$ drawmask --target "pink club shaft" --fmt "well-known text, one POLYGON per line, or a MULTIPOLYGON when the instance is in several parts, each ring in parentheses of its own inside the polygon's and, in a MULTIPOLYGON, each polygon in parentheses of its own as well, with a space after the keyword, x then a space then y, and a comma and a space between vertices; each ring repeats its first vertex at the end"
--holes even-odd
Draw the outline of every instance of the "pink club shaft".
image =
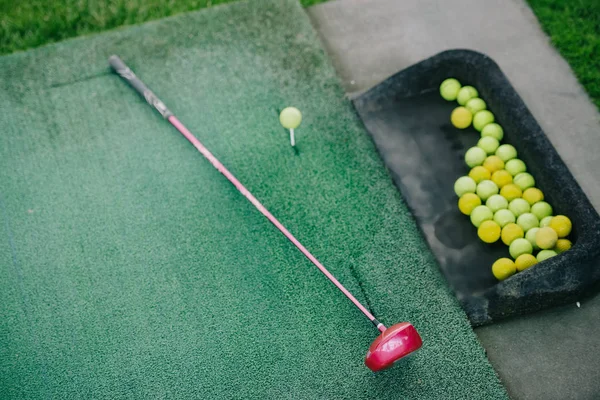
MULTIPOLYGON (((366 317, 373 322, 378 320, 339 282, 287 229, 248 191, 245 187, 185 126, 173 115, 167 119, 206 159, 236 187, 241 194, 242 194, 280 231, 341 291, 349 300, 353 302, 366 317)), ((377 327, 383 332, 385 328, 382 323, 377 322, 377 327)))
POLYGON ((116 56, 109 57, 109 63, 114 70, 124 79, 141 95, 187 139, 208 161, 234 185, 238 190, 242 194, 281 232, 356 306, 382 333, 387 328, 375 318, 309 251, 308 251, 237 179, 184 125, 180 122, 153 92, 148 89, 145 85, 122 60, 116 56))

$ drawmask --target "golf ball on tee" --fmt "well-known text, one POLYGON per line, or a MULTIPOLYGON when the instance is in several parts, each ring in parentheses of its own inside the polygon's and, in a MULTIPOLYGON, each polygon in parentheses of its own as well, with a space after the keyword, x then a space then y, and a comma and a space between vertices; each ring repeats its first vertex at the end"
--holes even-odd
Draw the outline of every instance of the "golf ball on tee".
POLYGON ((297 108, 293 107, 287 107, 281 111, 279 118, 282 126, 287 129, 296 129, 300 124, 302 120, 302 114, 297 108))

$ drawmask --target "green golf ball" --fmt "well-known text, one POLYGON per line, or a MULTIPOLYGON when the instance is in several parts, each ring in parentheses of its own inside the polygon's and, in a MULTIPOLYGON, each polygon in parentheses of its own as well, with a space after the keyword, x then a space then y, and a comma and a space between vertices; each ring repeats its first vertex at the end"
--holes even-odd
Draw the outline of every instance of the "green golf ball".
POLYGON ((448 101, 453 101, 457 99, 458 93, 461 88, 461 85, 459 81, 453 78, 448 78, 442 82, 439 89, 441 97, 448 101))
POLYGON ((518 217, 523 214, 526 213, 530 212, 530 206, 528 202, 521 198, 516 198, 509 203, 508 209, 512 212, 518 217))
POLYGON ((553 217, 554 216, 549 216, 542 218, 540 221, 540 228, 549 226, 550 223, 553 217))
POLYGON ((482 201, 486 201, 490 197, 493 195, 498 194, 499 190, 498 186, 494 182, 490 180, 482 180, 477 186, 476 190, 476 194, 480 197, 482 201))
POLYGON ((526 172, 526 166, 525 164, 522 160, 514 158, 509 160, 505 163, 505 168, 513 177, 521 173, 526 172))
POLYGON ((535 185, 535 180, 532 175, 526 172, 522 172, 514 177, 513 179, 513 183, 517 185, 522 191, 526 190, 527 188, 534 187, 535 185))
POLYGON ((552 216, 553 212, 552 206, 546 202, 545 201, 541 201, 536 203, 531 207, 531 211, 539 220, 543 220, 545 218, 549 216, 552 216))
POLYGON ((483 110, 476 113, 473 118, 473 123, 472 121, 473 126, 477 131, 481 132, 484 127, 489 124, 494 122, 495 118, 493 114, 488 110, 483 110))
POLYGON ((530 229, 534 228, 539 227, 539 219, 532 213, 522 213, 517 219, 516 223, 522 228, 524 232, 528 232, 530 229))
POLYGON ((476 146, 470 148, 465 155, 465 161, 467 165, 471 168, 477 166, 482 165, 487 157, 486 151, 481 148, 476 146))
POLYGON ((506 163, 508 161, 517 157, 517 152, 513 145, 507 144, 502 144, 496 151, 496 155, 506 163))
POLYGON ((498 141, 502 141, 504 134, 503 128, 498 124, 496 123, 490 123, 486 125, 485 125, 481 131, 481 136, 484 137, 492 137, 498 140, 498 141))
POLYGON ((499 210, 508 208, 508 203, 507 199, 502 196, 498 194, 494 194, 488 198, 485 204, 491 210, 495 213, 499 210))
POLYGON ((489 155, 494 154, 497 149, 500 145, 498 140, 492 137, 483 137, 478 141, 477 146, 481 148, 489 155))
POLYGON ((514 223, 516 221, 516 217, 515 216, 510 210, 506 209, 499 209, 494 215, 493 221, 494 220, 502 228, 510 223, 514 223))
POLYGON ((557 252, 553 250, 541 250, 538 254, 536 258, 537 258, 538 262, 541 262, 557 255, 557 252))
POLYGON ((480 111, 485 110, 487 106, 485 102, 482 99, 478 98, 471 98, 465 105, 465 106, 473 115, 480 111))
POLYGON ((470 99, 478 97, 478 92, 474 87, 470 86, 463 86, 459 91, 457 95, 457 101, 459 105, 463 106, 467 105, 466 104, 470 99))
POLYGON ((475 193, 477 186, 476 182, 471 178, 467 176, 459 177, 455 182, 454 187, 455 194, 459 197, 463 196, 466 193, 475 193))
POLYGON ((533 248, 531 244, 527 239, 523 238, 517 238, 511 242, 509 248, 509 252, 511 256, 515 259, 523 254, 530 254, 533 252, 533 248))
POLYGON ((534 250, 538 250, 540 248, 539 247, 536 242, 536 235, 540 228, 538 227, 533 227, 526 232, 525 238, 531 243, 534 250))
POLYGON ((482 205, 477 207, 471 212, 470 219, 473 225, 478 228, 484 221, 491 220, 493 219, 493 212, 487 207, 482 205))

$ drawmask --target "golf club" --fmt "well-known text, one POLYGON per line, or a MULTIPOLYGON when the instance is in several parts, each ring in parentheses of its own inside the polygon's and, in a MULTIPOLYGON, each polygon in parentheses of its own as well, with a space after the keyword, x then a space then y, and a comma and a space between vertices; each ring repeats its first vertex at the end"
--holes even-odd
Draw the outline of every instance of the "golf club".
POLYGON ((381 333, 370 346, 365 359, 366 366, 374 372, 389 368, 397 361, 420 348, 422 344, 422 340, 413 325, 407 322, 399 323, 387 328, 380 322, 321 264, 228 170, 173 114, 157 96, 150 90, 146 86, 118 56, 114 55, 109 58, 109 63, 113 70, 129 83, 138 93, 166 119, 223 175, 284 235, 368 318, 381 333))

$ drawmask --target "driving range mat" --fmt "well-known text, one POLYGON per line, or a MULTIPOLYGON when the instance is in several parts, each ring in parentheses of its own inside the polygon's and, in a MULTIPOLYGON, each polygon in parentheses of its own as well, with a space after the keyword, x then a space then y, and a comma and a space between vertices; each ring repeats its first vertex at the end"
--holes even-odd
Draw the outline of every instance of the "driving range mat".
POLYGON ((0 58, 0 223, 0 398, 321 398, 500 399, 506 395, 457 302, 449 290, 415 222, 342 89, 302 8, 295 0, 239 2, 95 36, 81 38, 0 58), (109 55, 118 54, 135 72, 283 224, 386 324, 411 321, 423 337, 423 349, 394 368, 375 375, 362 364, 367 348, 378 332, 330 282, 222 176, 187 141, 108 68, 109 55), (304 112, 294 152, 278 119, 278 111, 291 104, 304 112))

